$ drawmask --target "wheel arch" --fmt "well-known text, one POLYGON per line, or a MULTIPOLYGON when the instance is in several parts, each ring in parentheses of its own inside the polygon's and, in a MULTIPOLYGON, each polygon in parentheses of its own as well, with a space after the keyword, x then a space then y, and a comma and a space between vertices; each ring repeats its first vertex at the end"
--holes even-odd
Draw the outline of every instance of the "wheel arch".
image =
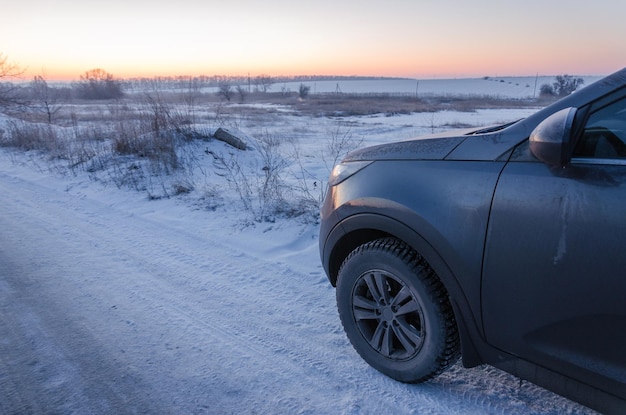
POLYGON ((476 321, 462 288, 457 279, 442 257, 434 247, 417 232, 405 224, 387 216, 374 213, 362 213, 347 217, 335 226, 329 233, 324 246, 323 262, 332 285, 336 286, 337 278, 340 266, 349 253, 362 244, 384 237, 393 237, 407 244, 421 255, 435 272, 446 290, 453 308, 461 342, 462 360, 465 367, 472 367, 481 364, 485 361, 480 355, 478 345, 483 343, 476 321))

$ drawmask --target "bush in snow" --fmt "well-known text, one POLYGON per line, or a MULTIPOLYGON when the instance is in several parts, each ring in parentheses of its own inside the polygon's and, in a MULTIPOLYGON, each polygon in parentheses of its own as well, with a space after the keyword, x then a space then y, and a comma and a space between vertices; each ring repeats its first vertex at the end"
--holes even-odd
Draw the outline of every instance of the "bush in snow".
POLYGON ((572 76, 568 75, 560 75, 556 76, 555 81, 552 85, 545 84, 540 87, 540 96, 550 96, 563 97, 569 95, 575 91, 576 91, 578 87, 584 84, 584 80, 581 78, 576 78, 572 76))
POLYGON ((213 158, 213 162, 217 175, 225 178, 228 183, 236 192, 245 210, 251 213, 255 221, 273 221, 276 215, 290 211, 289 205, 285 198, 288 187, 282 176, 289 163, 280 153, 281 140, 270 135, 266 136, 256 141, 256 151, 220 153, 213 151, 208 152, 213 158))

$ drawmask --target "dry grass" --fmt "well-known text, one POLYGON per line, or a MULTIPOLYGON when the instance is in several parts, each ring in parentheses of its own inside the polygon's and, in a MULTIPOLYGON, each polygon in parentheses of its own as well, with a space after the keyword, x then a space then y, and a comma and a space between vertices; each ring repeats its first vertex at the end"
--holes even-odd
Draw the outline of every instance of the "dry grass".
POLYGON ((303 101, 294 102, 294 108, 304 114, 316 116, 356 116, 376 114, 386 114, 391 115, 427 112, 435 112, 443 110, 452 110, 466 112, 471 112, 479 109, 498 108, 524 108, 536 106, 536 101, 498 98, 486 96, 435 96, 424 98, 418 98, 400 95, 380 94, 326 94, 314 96, 303 101))
MULTIPOLYGON (((549 101, 527 100, 477 95, 462 95, 456 96, 450 95, 417 97, 401 94, 356 94, 334 93, 308 95, 307 99, 301 99, 296 92, 282 93, 275 92, 271 93, 254 93, 246 95, 244 102, 232 102, 228 104, 272 104, 267 106, 246 106, 246 116, 264 115, 279 111, 276 107, 287 107, 297 114, 316 117, 326 117, 359 116, 377 114, 384 114, 391 115, 441 111, 445 110, 471 112, 481 109, 508 108, 527 108, 548 105, 549 101)), ((224 115, 233 115, 242 111, 239 105, 221 105, 220 113, 224 115)), ((200 101, 207 104, 219 105, 215 100, 200 101)))
MULTIPOLYGON (((42 122, 41 113, 22 109, 13 113, 14 119, 0 131, 0 146, 40 152, 58 168, 69 171, 84 170, 94 179, 145 192, 153 199, 191 193, 194 189, 206 187, 208 178, 212 174, 225 178, 225 182, 235 189, 245 209, 252 213, 254 221, 271 221, 275 216, 306 217, 308 221, 316 221, 323 190, 324 178, 317 177, 306 168, 295 144, 267 134, 256 143, 257 159, 241 156, 235 152, 222 155, 213 154, 213 169, 207 165, 204 152, 197 156, 198 145, 211 139, 217 127, 236 128, 252 124, 261 129, 281 121, 280 114, 285 111, 296 115, 339 118, 338 123, 342 123, 341 117, 380 114, 394 115, 447 110, 470 112, 480 109, 537 107, 548 103, 534 100, 507 99, 485 96, 427 96, 421 97, 387 94, 312 94, 303 99, 295 92, 252 93, 234 96, 229 103, 216 94, 155 91, 128 93, 123 99, 108 101, 87 101, 75 100, 59 102, 53 123, 42 122), (290 144, 291 149, 281 149, 281 144, 290 144), (293 162, 288 170, 285 159, 293 162)), ((321 156, 328 170, 345 153, 360 143, 348 130, 339 129, 328 133, 330 143, 321 156)), ((204 202, 214 207, 224 202, 217 195, 221 190, 215 183, 209 195, 202 195, 204 202)), ((448 125, 448 127, 461 127, 465 125, 448 125)))

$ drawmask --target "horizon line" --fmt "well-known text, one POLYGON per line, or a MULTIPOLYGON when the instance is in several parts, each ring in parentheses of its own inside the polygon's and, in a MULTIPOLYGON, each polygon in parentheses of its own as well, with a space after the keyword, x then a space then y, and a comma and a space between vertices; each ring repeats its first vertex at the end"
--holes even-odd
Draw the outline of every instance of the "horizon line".
MULTIPOLYGON (((561 75, 567 75, 577 77, 604 77, 608 74, 543 74, 535 73, 537 74, 517 75, 485 75, 481 76, 475 75, 460 76, 442 75, 433 75, 429 77, 394 76, 392 75, 322 75, 324 74, 278 75, 263 74, 257 75, 238 75, 216 74, 209 75, 205 74, 195 75, 184 74, 174 75, 161 75, 118 77, 112 74, 113 78, 118 81, 167 80, 178 81, 188 79, 202 79, 204 78, 215 81, 224 80, 252 80, 264 77, 285 81, 321 81, 344 80, 411 80, 415 81, 440 80, 492 79, 509 78, 534 78, 555 77, 561 75)), ((44 75, 44 79, 48 82, 79 82, 80 78, 74 78, 70 79, 66 78, 56 79, 54 77, 47 79, 44 75)), ((18 79, 16 82, 20 83, 25 82, 31 82, 33 79, 18 79)))

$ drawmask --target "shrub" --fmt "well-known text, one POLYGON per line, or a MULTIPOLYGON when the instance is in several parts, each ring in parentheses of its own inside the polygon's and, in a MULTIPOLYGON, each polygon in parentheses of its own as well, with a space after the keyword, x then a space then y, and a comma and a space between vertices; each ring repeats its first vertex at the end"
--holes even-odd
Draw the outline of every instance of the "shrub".
POLYGON ((303 84, 300 84, 299 89, 299 97, 302 99, 304 99, 309 95, 311 87, 307 85, 303 84))
POLYGON ((243 205, 244 209, 252 214, 254 220, 258 222, 267 221, 273 221, 276 215, 288 213, 292 210, 284 197, 288 187, 282 176, 283 172, 289 163, 280 153, 281 140, 270 135, 266 135, 265 137, 257 140, 256 147, 259 154, 254 154, 255 158, 244 162, 240 156, 249 157, 251 152, 240 152, 227 156, 210 151, 208 152, 213 158, 216 174, 225 178, 228 183, 237 193, 243 205))
POLYGON ((7 133, 2 135, 2 141, 0 141, 0 145, 7 147, 12 147, 26 151, 37 150, 49 153, 54 157, 62 157, 66 152, 67 148, 66 144, 59 136, 54 128, 48 124, 40 124, 18 121, 8 123, 8 129, 7 133))
POLYGON ((553 86, 548 84, 542 84, 540 88, 540 97, 551 97, 556 95, 553 86))

